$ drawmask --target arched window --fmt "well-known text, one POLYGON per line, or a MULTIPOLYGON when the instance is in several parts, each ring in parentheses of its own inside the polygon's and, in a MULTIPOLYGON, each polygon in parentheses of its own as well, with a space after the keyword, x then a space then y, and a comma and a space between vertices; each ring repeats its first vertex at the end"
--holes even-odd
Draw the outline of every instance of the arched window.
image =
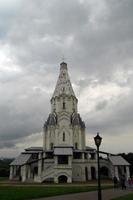
POLYGON ((65 141, 65 132, 63 132, 63 141, 65 141))

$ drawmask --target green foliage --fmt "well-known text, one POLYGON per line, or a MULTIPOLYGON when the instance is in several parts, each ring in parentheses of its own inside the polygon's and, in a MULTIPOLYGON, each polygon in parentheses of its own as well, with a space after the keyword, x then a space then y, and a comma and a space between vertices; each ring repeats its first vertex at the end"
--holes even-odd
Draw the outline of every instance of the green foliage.
POLYGON ((10 166, 9 165, 13 159, 3 159, 1 160, 0 161, 0 177, 8 177, 9 175, 9 170, 10 166))

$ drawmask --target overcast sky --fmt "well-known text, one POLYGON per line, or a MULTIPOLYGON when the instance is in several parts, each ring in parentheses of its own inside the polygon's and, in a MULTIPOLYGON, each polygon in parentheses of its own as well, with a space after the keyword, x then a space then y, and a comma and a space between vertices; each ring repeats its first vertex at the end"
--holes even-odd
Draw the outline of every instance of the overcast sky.
POLYGON ((103 138, 101 149, 105 151, 114 153, 125 152, 133 152, 133 0, 34 0, 1 0, 0 3, 0 156, 12 157, 18 155, 24 148, 32 146, 42 146, 42 127, 50 112, 50 99, 55 87, 59 72, 59 67, 63 54, 68 65, 69 73, 74 90, 76 95, 79 100, 79 112, 86 124, 86 131, 87 145, 94 147, 93 137, 99 132, 103 138))

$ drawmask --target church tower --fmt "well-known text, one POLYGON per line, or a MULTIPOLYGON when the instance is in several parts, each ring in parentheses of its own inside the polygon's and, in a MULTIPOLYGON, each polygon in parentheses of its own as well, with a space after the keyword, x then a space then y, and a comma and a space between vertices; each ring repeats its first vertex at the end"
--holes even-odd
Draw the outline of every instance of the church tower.
POLYGON ((73 90, 68 73, 67 64, 68 63, 62 62, 60 65, 60 71, 56 86, 53 95, 51 99, 51 113, 50 113, 48 118, 44 125, 43 150, 51 150, 55 147, 60 146, 66 146, 64 147, 70 146, 74 149, 78 149, 81 150, 85 149, 85 125, 80 116, 77 109, 78 101, 73 90))

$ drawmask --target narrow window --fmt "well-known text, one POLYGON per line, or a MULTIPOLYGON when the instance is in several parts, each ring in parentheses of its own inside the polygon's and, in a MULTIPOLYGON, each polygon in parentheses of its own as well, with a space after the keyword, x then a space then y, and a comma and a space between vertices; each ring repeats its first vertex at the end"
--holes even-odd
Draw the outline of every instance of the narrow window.
POLYGON ((51 143, 51 151, 53 148, 53 143, 51 143))
POLYGON ((64 101, 63 103, 63 109, 65 109, 66 108, 65 103, 64 101))
POLYGON ((65 132, 63 132, 63 141, 65 141, 65 132))
POLYGON ((75 149, 78 149, 78 143, 75 143, 75 149))

